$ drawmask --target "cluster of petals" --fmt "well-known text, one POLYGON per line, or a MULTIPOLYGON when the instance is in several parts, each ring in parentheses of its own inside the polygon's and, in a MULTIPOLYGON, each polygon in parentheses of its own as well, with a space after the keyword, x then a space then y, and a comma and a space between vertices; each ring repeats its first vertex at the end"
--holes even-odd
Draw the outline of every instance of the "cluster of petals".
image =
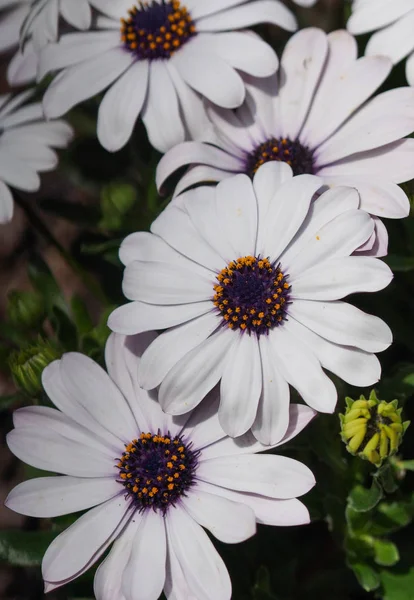
MULTIPOLYGON (((98 5, 100 0, 41 0, 0 0, 0 52, 16 50, 16 53, 10 62, 8 69, 8 79, 10 84, 16 86, 28 84, 35 80, 38 66, 38 54, 41 48, 49 43, 57 41, 59 30, 59 17, 63 17, 67 23, 78 29, 86 30, 90 27, 92 18, 91 4, 98 5)), ((107 0, 101 0, 102 4, 107 0)))
POLYGON ((73 135, 72 129, 65 121, 57 120, 46 122, 43 115, 42 104, 37 102, 25 103, 33 94, 33 90, 28 90, 15 96, 7 95, 0 95, 0 224, 10 221, 13 215, 13 197, 9 186, 18 190, 29 192, 37 191, 40 186, 39 173, 52 170, 57 166, 58 158, 54 148, 65 148, 71 140, 73 135))
MULTIPOLYGON (((153 333, 126 338, 114 333, 108 340, 106 352, 107 373, 92 360, 81 354, 69 353, 47 367, 43 374, 44 389, 57 408, 36 406, 19 409, 14 414, 14 429, 7 435, 7 443, 14 454, 28 464, 60 475, 29 480, 15 487, 6 499, 6 505, 19 513, 34 517, 51 518, 80 511, 87 511, 51 543, 44 556, 42 570, 47 592, 78 577, 93 565, 113 543, 112 549, 95 574, 94 589, 96 600, 157 600, 163 590, 167 598, 178 600, 231 600, 231 583, 226 567, 203 528, 223 542, 237 543, 254 535, 257 523, 284 526, 308 523, 308 509, 296 498, 310 491, 315 482, 311 471, 298 461, 278 455, 256 455, 266 449, 249 434, 236 441, 226 436, 217 419, 217 401, 212 395, 210 402, 186 417, 172 418, 162 412, 155 394, 141 389, 137 381, 136 367, 145 348, 157 335, 153 333), (193 484, 165 513, 149 508, 142 510, 125 491, 113 458, 121 455, 127 445, 142 432, 158 432, 179 437, 197 453, 197 465, 193 484)), ((315 415, 307 406, 291 405, 290 424, 284 442, 298 434, 315 415)))
MULTIPOLYGON (((110 151, 119 150, 129 140, 138 116, 142 118, 152 145, 162 152, 185 140, 198 138, 208 125, 202 101, 203 97, 222 107, 233 108, 242 105, 247 90, 240 72, 261 78, 270 76, 278 68, 278 59, 273 49, 254 33, 242 29, 261 23, 276 24, 290 31, 296 30, 296 21, 292 13, 278 0, 189 0, 178 4, 192 22, 193 33, 182 44, 182 37, 176 40, 178 47, 167 57, 163 55, 155 59, 139 55, 139 45, 121 39, 120 23, 132 20, 130 11, 134 4, 131 0, 124 0, 117 2, 107 2, 99 8, 103 14, 98 17, 93 31, 63 35, 58 44, 49 44, 43 51, 40 58, 39 78, 48 73, 60 71, 45 93, 43 106, 48 117, 59 117, 77 104, 109 88, 105 94, 99 108, 97 132, 101 144, 110 151)), ((149 20, 152 10, 160 20, 160 10, 166 13, 170 4, 155 0, 144 8, 137 5, 137 15, 149 20)), ((158 51, 163 52, 163 44, 151 35, 154 57, 158 51)), ((138 26, 133 22, 130 35, 134 38, 138 26)), ((149 25, 139 35, 147 35, 153 25, 149 25)), ((169 29, 168 19, 161 29, 169 29)))
POLYGON ((409 200, 398 184, 414 178, 414 139, 401 139, 414 132, 414 90, 409 87, 393 89, 368 100, 389 75, 392 65, 389 59, 380 56, 357 58, 356 40, 346 31, 337 31, 327 35, 320 30, 311 28, 299 32, 290 39, 282 56, 279 74, 264 80, 250 78, 246 81, 247 98, 243 106, 234 112, 210 106, 207 111, 214 128, 208 135, 205 142, 186 142, 170 150, 162 159, 157 169, 157 182, 159 189, 176 169, 185 165, 191 165, 178 184, 176 195, 195 183, 222 180, 237 173, 249 173, 252 156, 270 139, 278 151, 275 159, 290 161, 295 173, 311 173, 320 176, 327 186, 348 185, 357 188, 361 199, 360 208, 375 216, 375 235, 359 250, 380 257, 387 253, 388 237, 386 229, 379 217, 402 218, 409 213, 409 200))
POLYGON ((350 255, 371 237, 375 225, 369 214, 359 208, 359 196, 355 189, 339 186, 316 197, 324 182, 322 178, 311 175, 292 176, 292 169, 284 162, 269 162, 259 168, 253 180, 242 174, 222 180, 216 187, 202 186, 181 194, 152 224, 151 233, 140 232, 128 236, 121 245, 120 257, 125 266, 123 292, 132 302, 117 309, 109 316, 109 327, 118 333, 132 334, 152 329, 167 329, 144 353, 138 372, 140 384, 148 390, 159 386, 159 400, 165 412, 178 415, 193 409, 214 386, 220 382, 219 421, 228 435, 239 436, 251 428, 255 437, 263 443, 274 443, 284 437, 289 421, 289 384, 295 388, 306 403, 317 411, 333 412, 337 398, 336 388, 322 366, 353 385, 365 387, 379 381, 380 365, 374 353, 386 349, 392 341, 391 331, 381 319, 365 313, 340 299, 355 292, 371 292, 384 288, 392 279, 391 270, 377 258, 350 255), (213 302, 217 274, 232 261, 248 256, 265 257, 288 277, 290 298, 287 307, 287 318, 263 335, 229 328, 213 302))
POLYGON ((404 58, 409 57, 406 64, 406 77, 409 84, 414 86, 414 40, 413 36, 414 24, 414 0, 354 0, 352 6, 352 13, 347 24, 347 30, 356 35, 377 31, 371 37, 364 52, 368 55, 387 55, 395 65, 404 58))

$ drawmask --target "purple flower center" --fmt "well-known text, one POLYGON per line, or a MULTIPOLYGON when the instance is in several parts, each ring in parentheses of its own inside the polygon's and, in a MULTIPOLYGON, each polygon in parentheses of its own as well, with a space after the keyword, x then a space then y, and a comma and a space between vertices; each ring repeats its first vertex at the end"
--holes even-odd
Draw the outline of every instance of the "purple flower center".
POLYGON ((191 443, 186 444, 180 436, 172 438, 169 433, 162 435, 158 430, 158 434, 142 433, 138 439, 134 439, 131 443, 125 446, 125 450, 117 463, 119 470, 119 480, 125 487, 128 495, 132 497, 140 511, 149 508, 160 510, 165 514, 169 506, 174 504, 193 484, 199 452, 191 449, 191 443))
POLYGON ((213 298, 213 303, 223 318, 223 324, 231 329, 252 332, 259 336, 267 333, 286 319, 286 313, 291 287, 287 281, 288 275, 284 275, 279 266, 272 265, 268 259, 251 256, 245 256, 231 262, 217 275, 218 284, 214 286, 215 294, 213 298))
POLYGON ((303 145, 297 140, 292 141, 288 138, 271 138, 260 145, 252 152, 247 156, 245 171, 252 178, 260 166, 270 161, 280 161, 285 162, 291 166, 294 175, 307 174, 315 174, 315 170, 313 152, 309 147, 303 145))
POLYGON ((135 54, 138 59, 167 59, 193 36, 196 34, 196 28, 186 7, 181 5, 178 0, 174 0, 157 2, 153 0, 152 2, 139 2, 139 6, 135 6, 128 11, 129 18, 121 20, 121 39, 126 49, 135 54))

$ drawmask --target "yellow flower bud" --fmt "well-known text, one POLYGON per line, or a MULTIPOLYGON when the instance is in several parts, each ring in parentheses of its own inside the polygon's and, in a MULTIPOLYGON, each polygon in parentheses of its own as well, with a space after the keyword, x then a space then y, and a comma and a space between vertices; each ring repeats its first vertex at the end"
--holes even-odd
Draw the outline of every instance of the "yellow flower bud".
POLYGON ((402 409, 398 407, 398 401, 387 402, 378 400, 375 391, 371 391, 368 401, 363 395, 356 401, 346 397, 346 413, 339 415, 341 426, 341 436, 349 452, 366 460, 379 467, 384 460, 396 452, 401 442, 403 434, 409 425, 409 421, 402 422, 401 414, 402 409))

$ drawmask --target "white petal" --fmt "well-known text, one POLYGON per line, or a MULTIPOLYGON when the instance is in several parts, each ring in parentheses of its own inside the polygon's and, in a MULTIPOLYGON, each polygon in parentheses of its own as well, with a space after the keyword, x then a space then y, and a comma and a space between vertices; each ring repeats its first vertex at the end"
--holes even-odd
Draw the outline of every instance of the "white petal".
POLYGON ((188 304, 208 300, 214 293, 214 276, 205 269, 203 273, 200 267, 195 270, 196 265, 188 260, 186 265, 180 266, 174 264, 159 262, 134 261, 127 266, 124 272, 122 287, 124 295, 129 299, 159 305, 188 304))
POLYGON ((4 504, 10 509, 23 515, 40 518, 50 518, 85 510, 107 501, 122 491, 121 487, 114 477, 89 479, 65 476, 61 477, 44 477, 28 480, 16 486, 9 494, 4 504))
POLYGON ((29 42, 25 47, 23 51, 17 51, 16 53, 10 61, 7 70, 7 80, 10 85, 14 87, 24 86, 29 84, 35 82, 39 59, 38 55, 34 51, 31 43, 29 42))
POLYGON ((259 494, 281 499, 293 498, 307 493, 315 485, 315 480, 311 471, 303 464, 295 460, 281 456, 271 455, 256 455, 244 454, 210 459, 200 463, 197 472, 197 478, 210 483, 235 490, 259 494))
POLYGON ((106 93, 100 105, 98 116, 97 133, 101 145, 110 152, 114 152, 125 146, 131 135, 137 118, 143 106, 147 91, 148 61, 137 61, 122 75, 106 93))
POLYGON ((92 565, 98 557, 97 555, 103 546, 106 548, 112 540, 112 536, 122 521, 128 510, 128 505, 125 501, 123 493, 91 510, 82 516, 72 525, 57 537, 48 548, 44 556, 42 564, 42 575, 44 580, 52 583, 61 582, 73 577, 86 565, 92 565))
POLYGON ((267 212, 260 224, 262 229, 261 238, 262 247, 257 246, 257 254, 268 257, 272 261, 276 261, 294 236, 302 224, 308 212, 313 196, 323 183, 321 179, 312 175, 300 175, 285 182, 281 187, 276 190, 267 212))
POLYGON ((219 411, 219 421, 225 432, 232 437, 236 437, 245 433, 251 426, 255 418, 262 387, 261 360, 257 338, 243 333, 233 332, 236 339, 231 352, 225 362, 221 382, 220 391, 221 399, 219 411))
POLYGON ((348 383, 358 387, 364 387, 374 385, 379 381, 381 374, 381 366, 377 357, 373 354, 368 353, 351 346, 342 346, 329 341, 321 337, 291 317, 289 320, 289 330, 299 337, 317 357, 323 367, 327 369, 348 383))
POLYGON ((231 600, 231 581, 224 563, 203 529, 178 505, 169 510, 166 521, 168 541, 168 546, 173 549, 188 585, 197 600, 231 600))
POLYGON ((326 57, 328 48, 327 35, 317 28, 309 28, 301 31, 291 38, 286 46, 281 59, 280 94, 280 105, 282 128, 282 135, 291 139, 295 139, 299 133, 310 106, 326 57))
POLYGON ((98 600, 127 600, 122 592, 122 583, 125 567, 129 560, 132 548, 132 542, 142 518, 142 513, 136 512, 118 539, 114 543, 108 556, 101 564, 98 568, 94 580, 94 591, 95 595, 98 600))
POLYGON ((62 115, 79 103, 94 96, 106 88, 124 72, 132 63, 134 57, 120 48, 113 48, 78 65, 73 66, 61 72, 53 81, 45 93, 43 100, 44 110, 47 118, 55 118, 62 115))
POLYGON ((262 495, 245 493, 227 489, 223 487, 210 484, 203 481, 199 481, 196 488, 212 494, 219 495, 224 498, 245 504, 251 508, 254 512, 258 523, 276 526, 287 526, 307 524, 310 522, 310 517, 307 509, 304 504, 295 498, 282 500, 267 497, 262 495))
POLYGON ((291 168, 288 164, 283 162, 272 161, 262 165, 257 171, 253 179, 253 185, 258 204, 259 222, 259 229, 263 227, 269 207, 278 188, 293 177, 293 172, 291 168))
POLYGON ((59 364, 63 383, 71 396, 77 398, 78 401, 95 420, 103 427, 115 435, 123 442, 128 442, 136 437, 136 423, 125 399, 105 371, 91 359, 78 353, 66 353, 59 364))
POLYGON ((176 91, 166 66, 163 61, 151 61, 149 68, 148 90, 146 99, 142 111, 142 118, 146 128, 150 142, 155 148, 161 152, 165 152, 174 146, 184 141, 185 137, 185 132, 180 113, 178 100, 176 91))
POLYGON ((328 35, 329 49, 327 61, 309 114, 300 135, 301 141, 312 148, 316 147, 325 140, 361 106, 384 81, 389 74, 391 67, 390 60, 382 56, 357 58, 355 39, 345 31, 339 30, 328 35))
POLYGON ((221 318, 212 311, 200 317, 192 320, 184 324, 172 328, 165 332, 156 339, 144 353, 139 365, 139 379, 141 386, 145 389, 152 389, 160 385, 162 381, 170 370, 186 354, 198 346, 208 338, 217 328, 220 324, 221 318))
POLYGON ((218 415, 218 409, 220 400, 219 395, 219 390, 216 388, 209 393, 204 401, 190 414, 189 418, 180 434, 188 437, 193 444, 194 448, 203 449, 207 446, 227 437, 219 422, 218 415))
POLYGON ((219 12, 223 10, 227 9, 236 5, 242 4, 245 0, 211 0, 207 3, 203 2, 199 2, 199 0, 187 0, 186 5, 190 11, 192 19, 199 19, 202 17, 219 12))
POLYGON ((157 166, 156 177, 156 181, 159 191, 167 178, 178 169, 183 166, 193 163, 199 163, 228 170, 233 170, 236 172, 240 170, 240 161, 231 155, 216 147, 198 142, 184 142, 169 150, 163 157, 157 166))
POLYGON ((255 438, 251 431, 248 432, 244 435, 237 438, 231 438, 227 436, 211 444, 207 447, 203 448, 200 457, 200 461, 223 456, 243 454, 249 454, 266 451, 274 447, 280 446, 286 443, 298 435, 309 423, 317 413, 312 409, 306 405, 290 404, 289 409, 289 425, 285 434, 281 440, 276 443, 271 445, 263 444, 255 438))
POLYGON ((375 97, 332 136, 316 150, 315 157, 318 165, 326 165, 350 155, 365 151, 388 144, 414 132, 414 88, 400 88, 385 92, 375 97), (389 115, 385 119, 384 115, 389 115))
POLYGON ((167 562, 166 579, 164 589, 164 593, 169 600, 199 600, 192 592, 178 560, 171 542, 168 541, 167 552, 167 562))
POLYGON ((296 337, 289 329, 289 321, 287 321, 273 333, 271 340, 274 352, 278 359, 278 367, 282 375, 291 386, 295 388, 306 403, 314 409, 320 412, 331 413, 335 410, 337 399, 337 392, 335 386, 323 371, 315 354, 302 343, 300 338, 296 337))
POLYGON ((398 19, 409 12, 412 8, 412 3, 408 0, 396 0, 391 4, 386 0, 377 0, 374 5, 370 3, 361 4, 353 13, 349 19, 347 25, 348 30, 352 33, 357 35, 363 33, 369 32, 382 27, 398 19))
POLYGON ((259 341, 262 369, 263 384, 262 391, 255 420, 252 426, 252 433, 262 444, 273 445, 281 440, 286 433, 289 425, 289 405, 290 397, 288 384, 279 372, 269 336, 260 336, 259 341))
MULTIPOLYGON (((197 272, 208 274, 204 267, 216 272, 222 268, 222 260, 214 248, 207 243, 195 228, 188 214, 176 206, 172 206, 163 211, 152 224, 151 231, 162 238, 179 252, 202 266, 197 268, 197 265, 189 265, 188 268, 197 269, 197 272)), ((206 196, 207 202, 214 193, 211 188, 204 187, 191 190, 186 193, 186 197, 190 199, 193 197, 206 196)), ((187 265, 187 261, 181 261, 187 265)))
POLYGON ((298 321, 313 331, 326 339, 338 344, 357 347, 368 352, 380 352, 388 348, 392 341, 392 332, 385 322, 375 316, 366 313, 349 304, 340 301, 330 302, 319 302, 304 300, 296 300, 289 308, 289 313, 298 321))
POLYGON ((138 301, 129 303, 114 310, 109 317, 108 322, 108 326, 114 331, 129 335, 135 334, 156 329, 163 329, 175 326, 211 311, 212 307, 212 303, 209 299, 208 301, 189 304, 162 306, 143 303, 138 301))
POLYGON ((131 554, 125 569, 122 585, 123 592, 126 597, 136 600, 154 600, 159 598, 164 586, 166 567, 166 534, 163 514, 148 509, 143 515, 137 531, 133 540, 131 554))
POLYGON ((216 208, 221 226, 220 237, 228 237, 229 243, 234 253, 233 259, 254 254, 257 231, 257 202, 254 193, 252 184, 249 178, 245 175, 240 174, 219 183, 216 188, 216 208))
POLYGON ((282 254, 281 258, 284 265, 289 266, 293 263, 295 258, 303 249, 306 245, 326 223, 330 222, 337 216, 349 210, 359 208, 359 196, 355 189, 338 186, 325 192, 314 201, 312 203, 310 207, 309 212, 302 225, 290 244, 282 254))
POLYGON ((360 210, 348 210, 321 227, 303 247, 290 263, 282 256, 282 263, 284 268, 291 276, 292 285, 298 275, 303 273, 313 267, 330 258, 347 257, 370 237, 374 229, 374 223, 368 214, 360 210))
POLYGON ((356 154, 340 160, 327 166, 323 167, 318 171, 318 175, 322 177, 341 176, 361 177, 370 178, 376 181, 376 177, 383 178, 385 173, 389 173, 391 181, 395 183, 402 183, 412 179, 414 170, 414 139, 403 139, 368 151, 356 154))
MULTIPOLYGON (((189 168, 181 178, 174 191, 173 198, 175 199, 178 195, 187 190, 195 184, 202 183, 216 183, 226 178, 234 175, 235 173, 231 171, 223 170, 219 168, 207 167, 203 165, 196 165, 189 168)), ((241 172, 239 169, 237 172, 241 172)))
POLYGON ((199 490, 198 491, 197 487, 189 492, 187 496, 183 497, 182 504, 191 517, 202 526, 208 529, 216 538, 225 543, 238 543, 247 539, 256 533, 256 526, 255 515, 251 508, 243 504, 232 501, 216 495, 199 490))
POLYGON ((90 4, 89 6, 88 0, 83 0, 79 1, 75 4, 70 0, 64 0, 60 2, 60 10, 63 17, 68 23, 79 29, 85 30, 90 27, 92 14, 90 4))
POLYGON ((292 290, 292 298, 298 298, 314 300, 336 300, 356 292, 372 292, 381 290, 389 284, 393 277, 391 269, 383 262, 373 258, 352 256, 329 259, 303 272, 295 278, 292 290))
POLYGON ((224 359, 232 350, 232 346, 235 341, 234 332, 221 327, 218 332, 211 336, 204 342, 183 357, 169 372, 160 387, 159 400, 163 409, 170 414, 178 415, 186 413, 198 405, 207 393, 214 387, 221 377, 224 369, 224 359))
POLYGON ((414 25, 414 12, 412 4, 411 11, 403 18, 397 21, 380 31, 375 33, 370 39, 365 50, 366 54, 372 56, 380 53, 390 57, 395 65, 399 61, 413 51, 414 47, 414 41, 412 37, 412 32, 414 25))
POLYGON ((414 53, 410 55, 411 56, 407 59, 406 66, 406 76, 408 83, 412 86, 414 86, 414 53))
POLYGON ((4 182, 0 181, 0 225, 8 222, 12 220, 14 206, 12 193, 8 187, 4 182))
POLYGON ((278 59, 273 49, 259 37, 249 32, 226 32, 209 35, 203 35, 201 39, 206 52, 215 53, 236 69, 244 72, 256 77, 267 77, 275 73, 278 67, 278 59))
POLYGON ((219 13, 197 20, 196 24, 198 31, 221 31, 244 28, 263 23, 268 23, 279 26, 288 31, 294 31, 297 27, 296 19, 290 10, 279 1, 267 0, 256 0, 254 4, 248 3, 241 6, 221 11, 219 13))
POLYGON ((177 51, 171 60, 181 76, 187 83, 192 88, 216 104, 226 108, 235 108, 241 105, 245 96, 245 88, 240 75, 219 56, 210 52, 206 53, 203 44, 197 44, 195 38, 177 51))

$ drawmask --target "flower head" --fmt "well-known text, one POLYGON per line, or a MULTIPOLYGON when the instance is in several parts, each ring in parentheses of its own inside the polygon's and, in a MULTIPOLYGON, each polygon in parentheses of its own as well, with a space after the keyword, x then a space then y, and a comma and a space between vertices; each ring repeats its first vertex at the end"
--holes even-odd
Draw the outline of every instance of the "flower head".
POLYGON ((342 440, 347 444, 346 448, 351 454, 356 455, 380 467, 383 460, 396 453, 401 442, 404 433, 409 425, 409 421, 403 422, 401 417, 402 409, 398 407, 398 399, 391 402, 379 401, 374 390, 370 394, 368 401, 362 394, 360 399, 354 401, 350 398, 346 398, 346 410, 344 415, 340 414, 341 432, 342 440))
POLYGON ((414 85, 414 43, 412 33, 414 26, 414 0, 408 0, 401 2, 388 2, 388 0, 354 0, 352 6, 352 13, 347 24, 347 30, 356 35, 378 31, 372 35, 366 47, 365 53, 369 56, 381 55, 388 56, 395 65, 404 58, 409 57, 406 64, 406 76, 410 85, 414 85))
MULTIPOLYGON (((43 383, 48 396, 58 409, 37 406, 17 410, 14 414, 14 428, 6 439, 13 453, 28 464, 62 475, 29 480, 13 489, 5 502, 8 507, 25 515, 50 518, 79 511, 89 510, 52 542, 43 559, 42 570, 47 592, 82 575, 114 543, 110 552, 96 572, 94 588, 96 600, 133 599, 157 600, 163 590, 168 599, 230 600, 231 584, 225 565, 202 527, 224 542, 237 543, 254 535, 257 522, 273 525, 295 525, 309 522, 309 512, 297 498, 315 485, 313 475, 302 463, 280 456, 255 454, 266 449, 249 434, 236 441, 226 436, 218 421, 215 395, 189 417, 172 418, 162 412, 155 393, 148 393, 139 387, 135 373, 141 354, 156 335, 151 333, 130 337, 114 334, 107 341, 106 358, 109 375, 88 357, 72 352, 48 366, 43 375, 43 383)), ((296 435, 313 418, 314 412, 306 406, 292 405, 290 413, 290 424, 284 442, 296 435)))
POLYGON ((214 386, 220 382, 220 422, 227 434, 238 437, 250 428, 262 443, 274 443, 282 438, 288 426, 289 412, 289 384, 296 388, 305 401, 317 411, 333 412, 336 402, 336 388, 321 368, 327 368, 353 385, 366 386, 379 380, 380 364, 373 353, 384 350, 391 343, 391 333, 385 322, 338 300, 354 292, 380 290, 393 278, 390 269, 378 259, 350 255, 372 235, 374 225, 369 215, 358 209, 359 197, 355 189, 337 187, 314 199, 324 180, 311 175, 292 176, 292 169, 285 163, 271 162, 258 168, 252 182, 246 175, 238 175, 220 182, 217 187, 201 187, 184 193, 153 222, 150 233, 140 232, 127 237, 121 246, 120 257, 126 267, 123 284, 124 293, 132 302, 113 311, 108 324, 115 331, 132 334, 150 329, 167 329, 145 352, 139 368, 139 381, 148 390, 160 386, 159 399, 165 411, 178 415, 193 409, 214 386))
POLYGON ((40 63, 40 77, 50 72, 61 70, 60 74, 51 84, 44 97, 45 114, 50 117, 60 116, 80 102, 108 88, 99 109, 97 137, 107 150, 116 151, 126 144, 131 135, 137 118, 141 115, 152 146, 163 152, 186 139, 196 138, 209 126, 202 101, 203 96, 221 107, 234 108, 242 104, 246 91, 239 70, 260 78, 269 76, 276 71, 278 64, 277 56, 268 44, 250 31, 236 31, 263 22, 275 24, 289 30, 296 29, 296 22, 291 12, 278 0, 223 0, 212 2, 201 0, 155 0, 148 2, 132 1, 117 3, 102 3, 101 10, 106 14, 98 19, 95 31, 64 36, 58 44, 51 44, 43 51, 40 63))
POLYGON ((408 216, 409 200, 398 184, 414 178, 414 139, 402 139, 414 131, 414 89, 400 88, 380 94, 371 100, 369 98, 388 76, 392 66, 390 60, 382 56, 358 58, 355 39, 345 31, 337 31, 327 35, 319 29, 305 29, 294 35, 289 41, 282 56, 280 72, 264 81, 246 77, 247 96, 244 105, 234 112, 210 105, 207 112, 214 129, 208 132, 205 141, 185 142, 170 150, 162 159, 157 170, 157 184, 159 189, 175 170, 186 165, 190 167, 176 187, 176 195, 196 183, 222 180, 237 173, 244 173, 252 177, 262 164, 273 161, 285 162, 292 167, 294 174, 315 174, 322 178, 326 186, 348 185, 357 189, 361 198, 360 207, 374 216, 375 232, 359 251, 382 257, 387 251, 387 232, 379 217, 398 218, 408 216))
POLYGON ((58 160, 57 154, 52 148, 64 148, 72 138, 73 133, 71 127, 63 121, 58 120, 49 122, 45 122, 41 103, 24 104, 33 93, 31 89, 12 98, 8 95, 0 96, 0 224, 11 220, 13 213, 13 199, 12 194, 8 186, 25 191, 37 191, 40 186, 40 179, 38 173, 52 170, 56 167, 58 160))

